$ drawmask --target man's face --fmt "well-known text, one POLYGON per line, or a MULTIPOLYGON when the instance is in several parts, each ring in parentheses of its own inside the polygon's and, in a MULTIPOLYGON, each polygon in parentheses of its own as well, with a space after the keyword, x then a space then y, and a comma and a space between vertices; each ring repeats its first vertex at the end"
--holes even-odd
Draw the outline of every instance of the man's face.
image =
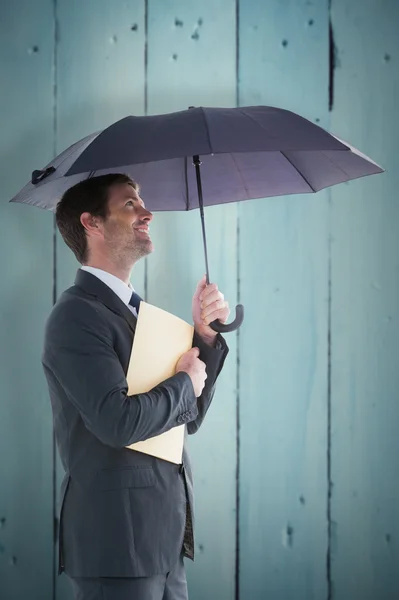
POLYGON ((146 209, 143 201, 134 187, 127 183, 113 185, 110 190, 108 204, 108 215, 103 224, 103 232, 106 249, 114 259, 131 262, 136 261, 151 253, 154 249, 149 233, 149 224, 154 216, 146 209))

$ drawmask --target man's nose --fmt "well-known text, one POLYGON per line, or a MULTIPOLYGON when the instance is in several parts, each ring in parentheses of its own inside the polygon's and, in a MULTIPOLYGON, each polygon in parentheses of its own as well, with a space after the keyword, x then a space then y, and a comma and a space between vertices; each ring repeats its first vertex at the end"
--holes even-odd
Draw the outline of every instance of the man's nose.
POLYGON ((152 221, 153 217, 153 214, 149 211, 145 209, 144 209, 140 215, 140 218, 144 221, 148 222, 152 221))

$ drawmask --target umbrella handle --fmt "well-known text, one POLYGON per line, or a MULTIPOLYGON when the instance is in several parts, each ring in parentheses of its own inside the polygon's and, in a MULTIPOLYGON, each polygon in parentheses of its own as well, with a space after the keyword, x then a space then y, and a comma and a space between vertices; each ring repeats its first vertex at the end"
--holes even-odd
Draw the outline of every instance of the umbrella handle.
POLYGON ((224 324, 217 320, 210 323, 210 327, 216 332, 221 333, 225 333, 234 331, 238 329, 242 325, 244 317, 244 309, 243 305, 239 304, 236 307, 236 315, 234 321, 228 324, 224 324))

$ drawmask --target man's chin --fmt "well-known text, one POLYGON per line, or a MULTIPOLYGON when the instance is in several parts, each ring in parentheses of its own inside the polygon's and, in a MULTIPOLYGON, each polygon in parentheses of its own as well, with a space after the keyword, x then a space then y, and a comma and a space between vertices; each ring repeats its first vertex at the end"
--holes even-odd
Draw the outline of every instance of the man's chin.
POLYGON ((143 258, 151 254, 155 250, 153 242, 149 240, 142 244, 138 247, 136 247, 136 258, 137 260, 141 258, 143 258))
POLYGON ((150 239, 147 245, 146 252, 147 250, 147 255, 153 253, 155 249, 153 242, 150 239))

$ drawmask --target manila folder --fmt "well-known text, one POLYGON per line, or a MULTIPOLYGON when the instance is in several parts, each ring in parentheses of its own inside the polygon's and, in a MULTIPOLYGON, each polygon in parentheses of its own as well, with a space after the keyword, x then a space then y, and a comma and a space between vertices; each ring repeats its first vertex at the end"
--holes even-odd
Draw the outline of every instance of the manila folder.
MULTIPOLYGON (((176 364, 183 354, 191 349, 193 340, 194 328, 183 320, 159 308, 142 301, 140 307, 131 355, 127 374, 128 394, 131 395, 148 392, 162 382, 175 374, 176 364)), ((185 425, 179 425, 164 433, 140 442, 127 446, 128 448, 178 464, 182 463, 182 459, 185 431, 185 425)))

